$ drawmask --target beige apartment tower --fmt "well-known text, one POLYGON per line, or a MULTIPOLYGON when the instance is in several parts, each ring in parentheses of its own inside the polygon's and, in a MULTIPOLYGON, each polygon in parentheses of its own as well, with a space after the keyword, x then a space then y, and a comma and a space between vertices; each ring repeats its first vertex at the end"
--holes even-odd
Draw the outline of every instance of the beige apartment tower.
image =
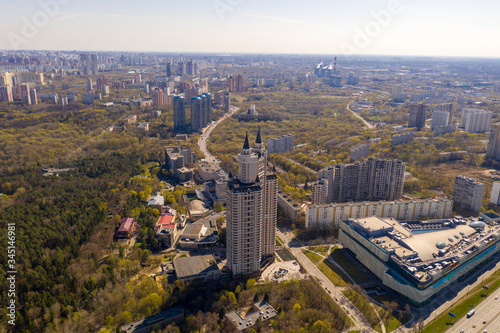
POLYGON ((239 167, 238 178, 233 177, 230 172, 226 195, 227 213, 227 241, 226 245, 227 251, 228 265, 234 277, 258 273, 265 264, 274 260, 277 214, 277 197, 278 183, 276 175, 267 170, 267 152, 262 141, 260 128, 253 148, 250 148, 247 133, 242 151, 238 157, 239 167))

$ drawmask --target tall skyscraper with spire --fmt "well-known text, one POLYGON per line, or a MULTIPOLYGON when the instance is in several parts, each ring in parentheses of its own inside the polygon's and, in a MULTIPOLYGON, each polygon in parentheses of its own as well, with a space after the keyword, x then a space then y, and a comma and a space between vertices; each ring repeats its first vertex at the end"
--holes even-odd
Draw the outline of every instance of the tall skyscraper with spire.
POLYGON ((253 148, 250 148, 247 132, 242 151, 238 156, 239 167, 238 178, 233 177, 230 172, 226 194, 227 202, 227 250, 228 264, 234 277, 258 273, 266 263, 274 261, 277 214, 277 195, 278 185, 277 176, 267 170, 267 152, 262 141, 260 128, 253 148))

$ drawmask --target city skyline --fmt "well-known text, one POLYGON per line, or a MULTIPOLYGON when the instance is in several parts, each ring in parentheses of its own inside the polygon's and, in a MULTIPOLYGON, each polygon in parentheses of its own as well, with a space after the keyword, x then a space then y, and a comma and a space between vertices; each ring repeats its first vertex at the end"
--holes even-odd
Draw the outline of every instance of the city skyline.
POLYGON ((394 0, 383 1, 365 0, 352 4, 321 1, 315 6, 296 1, 268 3, 260 0, 252 1, 221 0, 207 1, 194 0, 187 3, 153 2, 148 5, 126 2, 111 1, 102 3, 92 0, 84 3, 65 0, 45 0, 32 4, 17 1, 3 5, 0 27, 4 33, 0 39, 0 49, 73 50, 196 53, 202 52, 217 53, 263 53, 306 54, 373 55, 480 57, 500 57, 500 46, 491 45, 500 26, 494 15, 500 8, 500 4, 490 1, 481 1, 481 7, 464 0, 435 2, 428 1, 394 0))

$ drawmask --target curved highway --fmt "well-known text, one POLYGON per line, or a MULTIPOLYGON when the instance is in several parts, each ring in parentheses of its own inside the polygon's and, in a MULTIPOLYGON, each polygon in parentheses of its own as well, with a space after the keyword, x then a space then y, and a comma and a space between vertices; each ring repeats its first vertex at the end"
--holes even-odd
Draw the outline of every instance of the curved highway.
POLYGON ((205 159, 214 163, 222 172, 225 176, 225 171, 220 168, 218 163, 215 157, 208 151, 207 146, 207 142, 211 133, 218 125, 222 121, 236 113, 238 110, 238 108, 234 106, 230 106, 231 110, 229 113, 224 114, 224 116, 208 126, 202 130, 202 134, 200 136, 198 140, 198 145, 201 152, 205 155, 205 159))

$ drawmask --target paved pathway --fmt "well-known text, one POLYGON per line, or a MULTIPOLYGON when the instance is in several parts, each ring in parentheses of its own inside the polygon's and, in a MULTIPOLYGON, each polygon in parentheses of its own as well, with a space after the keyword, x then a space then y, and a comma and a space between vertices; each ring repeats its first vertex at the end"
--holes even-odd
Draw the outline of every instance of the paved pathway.
POLYGON ((283 233, 278 228, 277 234, 284 242, 284 246, 290 250, 297 260, 308 273, 318 279, 321 285, 325 287, 329 292, 330 297, 338 300, 343 309, 351 319, 355 329, 364 332, 377 332, 371 328, 371 327, 366 319, 363 315, 350 301, 342 292, 342 288, 335 286, 302 252, 302 248, 290 247, 289 244, 291 241, 290 233, 283 233))
POLYGON ((346 107, 347 110, 351 112, 354 116, 361 120, 368 128, 369 129, 371 129, 375 127, 372 125, 362 117, 358 114, 352 110, 350 108, 351 103, 349 103, 346 107))

